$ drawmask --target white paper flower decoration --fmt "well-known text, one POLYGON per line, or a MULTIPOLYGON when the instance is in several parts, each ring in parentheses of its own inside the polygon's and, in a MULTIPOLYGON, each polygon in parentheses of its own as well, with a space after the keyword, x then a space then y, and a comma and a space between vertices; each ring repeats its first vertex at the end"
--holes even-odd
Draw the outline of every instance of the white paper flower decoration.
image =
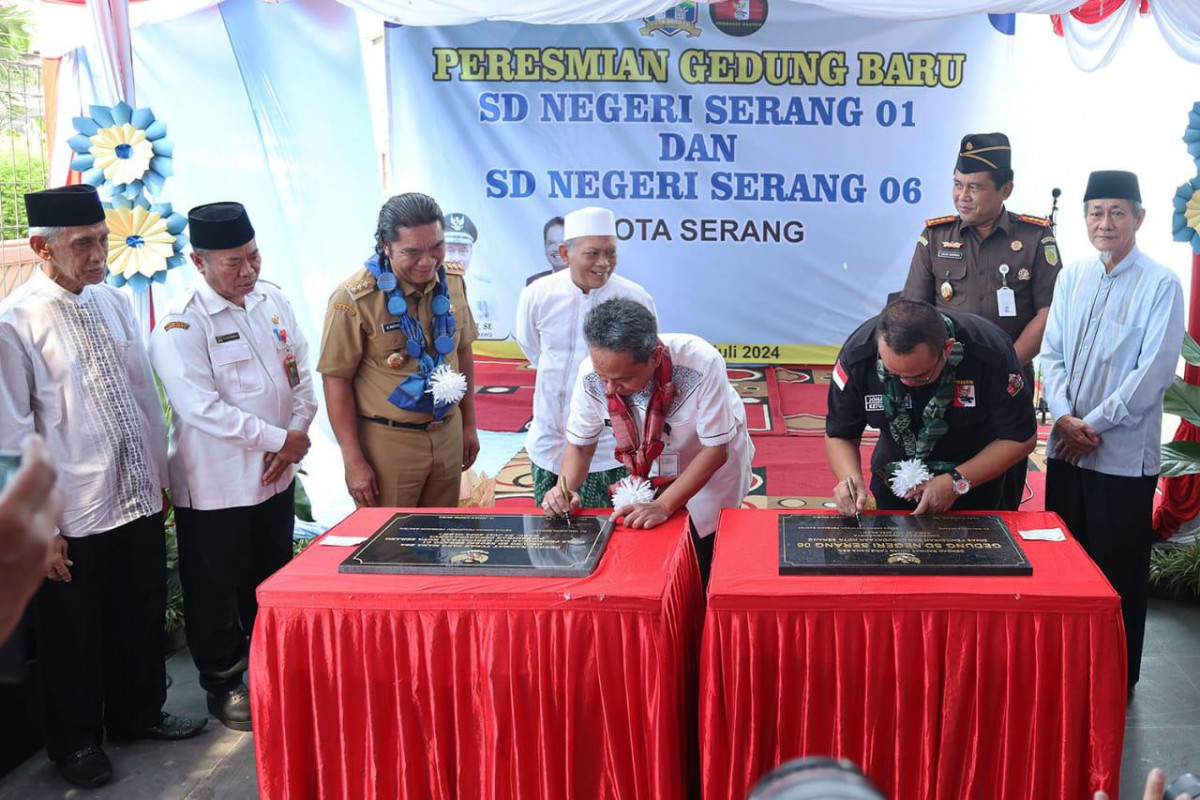
POLYGON ((71 169, 81 171, 83 182, 96 187, 104 200, 120 196, 131 200, 141 194, 143 189, 156 196, 161 192, 166 178, 173 174, 173 144, 166 137, 166 124, 156 119, 149 108, 134 109, 125 102, 112 106, 89 106, 89 116, 75 117, 73 122, 78 134, 68 140, 68 144, 77 155, 71 162, 71 169))
POLYGON ((467 391, 467 381, 464 375, 454 370, 448 364, 441 364, 433 370, 430 376, 430 385, 428 391, 432 393, 435 406, 451 405, 460 401, 467 391))
POLYGON ((626 476, 612 486, 612 497, 614 508, 620 508, 624 506, 652 502, 655 497, 655 491, 650 482, 644 478, 636 476, 626 476))
POLYGON ((188 241, 183 232, 186 226, 186 218, 173 211, 170 204, 152 204, 140 195, 133 202, 120 196, 106 205, 105 215, 109 230, 109 253, 107 261, 110 283, 119 287, 129 283, 134 290, 143 291, 153 282, 164 282, 167 270, 183 264, 185 259, 181 251, 188 241))
POLYGON ((931 479, 933 475, 922 461, 914 458, 898 462, 894 473, 889 479, 890 488, 897 497, 904 498, 912 491, 931 479))

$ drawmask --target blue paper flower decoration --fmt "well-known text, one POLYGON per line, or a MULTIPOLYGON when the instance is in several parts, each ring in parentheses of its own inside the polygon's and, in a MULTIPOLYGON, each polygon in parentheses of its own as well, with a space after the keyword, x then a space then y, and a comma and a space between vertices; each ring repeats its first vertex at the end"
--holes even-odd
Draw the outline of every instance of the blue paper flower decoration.
POLYGON ((120 287, 127 283, 136 291, 145 291, 151 282, 165 282, 167 270, 183 264, 185 259, 181 251, 188 241, 183 232, 187 223, 186 217, 173 211, 169 203, 152 204, 139 194, 134 200, 118 196, 106 205, 106 219, 109 229, 108 282, 120 287))
POLYGON ((71 163, 71 169, 81 171, 83 182, 95 186, 103 199, 122 197, 132 200, 140 195, 143 189, 156 196, 160 193, 166 178, 173 174, 173 143, 166 138, 167 128, 165 123, 157 120, 149 108, 134 109, 122 101, 113 107, 89 105, 89 116, 73 118, 74 127, 79 133, 68 140, 68 144, 77 155, 71 163))
POLYGON ((1200 102, 1196 102, 1193 106, 1188 115, 1188 124, 1184 132, 1183 140, 1187 147, 1189 153, 1197 163, 1198 170, 1200 170, 1200 102))
POLYGON ((1174 211, 1172 222, 1173 240, 1190 243, 1194 253, 1200 254, 1200 175, 1177 188, 1173 201, 1174 211))

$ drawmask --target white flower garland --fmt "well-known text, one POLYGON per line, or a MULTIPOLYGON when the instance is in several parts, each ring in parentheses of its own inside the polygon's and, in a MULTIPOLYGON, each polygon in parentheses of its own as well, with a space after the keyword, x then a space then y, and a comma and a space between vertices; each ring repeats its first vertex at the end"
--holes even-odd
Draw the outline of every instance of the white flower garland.
POLYGON ((614 508, 620 508, 624 506, 652 502, 655 498, 655 490, 649 481, 643 478, 635 476, 627 476, 613 485, 612 497, 614 508))
POLYGON ((432 393, 435 405, 451 405, 457 403, 465 396, 468 386, 464 375, 452 369, 446 364, 441 364, 430 374, 430 385, 428 391, 432 393))
POLYGON ((912 491, 931 479, 933 475, 922 461, 916 458, 898 462, 894 473, 889 480, 890 488, 897 497, 904 498, 912 491))

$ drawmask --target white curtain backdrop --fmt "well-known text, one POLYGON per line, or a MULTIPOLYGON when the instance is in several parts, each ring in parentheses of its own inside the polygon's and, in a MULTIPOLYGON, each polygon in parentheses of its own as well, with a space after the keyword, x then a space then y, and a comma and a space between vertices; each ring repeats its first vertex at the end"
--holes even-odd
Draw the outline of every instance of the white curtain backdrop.
MULTIPOLYGON (((927 20, 961 15, 990 13, 1063 14, 1064 40, 1074 63, 1085 72, 1097 69, 1108 63, 1127 38, 1137 15, 1137 0, 1126 0, 1123 7, 1098 25, 1086 25, 1069 16, 1070 9, 1080 6, 1081 0, 787 0, 857 16, 902 21, 927 20)), ((445 26, 490 21, 508 21, 538 24, 581 24, 620 22, 660 14, 677 4, 671 0, 512 0, 501 5, 492 0, 337 0, 352 9, 379 16, 398 24, 417 26, 445 26)), ((38 50, 44 57, 55 58, 88 43, 92 36, 90 13, 85 6, 43 2, 37 6, 38 50)), ((1168 45, 1182 58, 1200 64, 1200 0, 1152 0, 1151 15, 1168 45)), ((130 27, 171 20, 217 4, 222 0, 146 0, 130 5, 129 16, 130 27)))

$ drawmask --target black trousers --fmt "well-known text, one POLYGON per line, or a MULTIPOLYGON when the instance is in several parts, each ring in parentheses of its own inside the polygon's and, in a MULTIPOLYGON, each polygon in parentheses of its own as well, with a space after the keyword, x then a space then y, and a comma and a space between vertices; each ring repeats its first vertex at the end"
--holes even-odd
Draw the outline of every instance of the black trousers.
POLYGON ((1000 505, 997 506, 997 510, 1012 511, 1018 511, 1024 496, 1029 460, 1026 456, 1015 464, 1002 476, 1004 484, 1001 493, 1000 505))
POLYGON ((1157 476, 1127 477, 1110 475, 1077 467, 1053 457, 1047 460, 1046 509, 1058 514, 1104 574, 1120 596, 1127 643, 1128 665, 1128 683, 1131 688, 1138 681, 1144 637, 1150 556, 1153 538, 1152 515, 1157 476))
POLYGON ((258 585, 291 559, 294 522, 294 481, 288 489, 257 505, 214 510, 176 509, 180 575, 184 599, 185 630, 189 648, 199 673, 200 685, 210 691, 225 692, 240 684, 245 671, 249 639, 257 612, 255 592, 258 585))
POLYGON ((703 539, 698 536, 695 526, 689 522, 690 535, 696 552, 702 592, 706 591, 711 571, 716 535, 716 531, 703 539))
POLYGON ((67 557, 72 561, 70 582, 45 581, 32 605, 38 659, 41 671, 45 737, 49 758, 60 761, 83 747, 102 744, 103 732, 123 737, 159 722, 165 698, 164 621, 166 599, 165 534, 161 516, 151 514, 106 532, 67 540, 67 557))

